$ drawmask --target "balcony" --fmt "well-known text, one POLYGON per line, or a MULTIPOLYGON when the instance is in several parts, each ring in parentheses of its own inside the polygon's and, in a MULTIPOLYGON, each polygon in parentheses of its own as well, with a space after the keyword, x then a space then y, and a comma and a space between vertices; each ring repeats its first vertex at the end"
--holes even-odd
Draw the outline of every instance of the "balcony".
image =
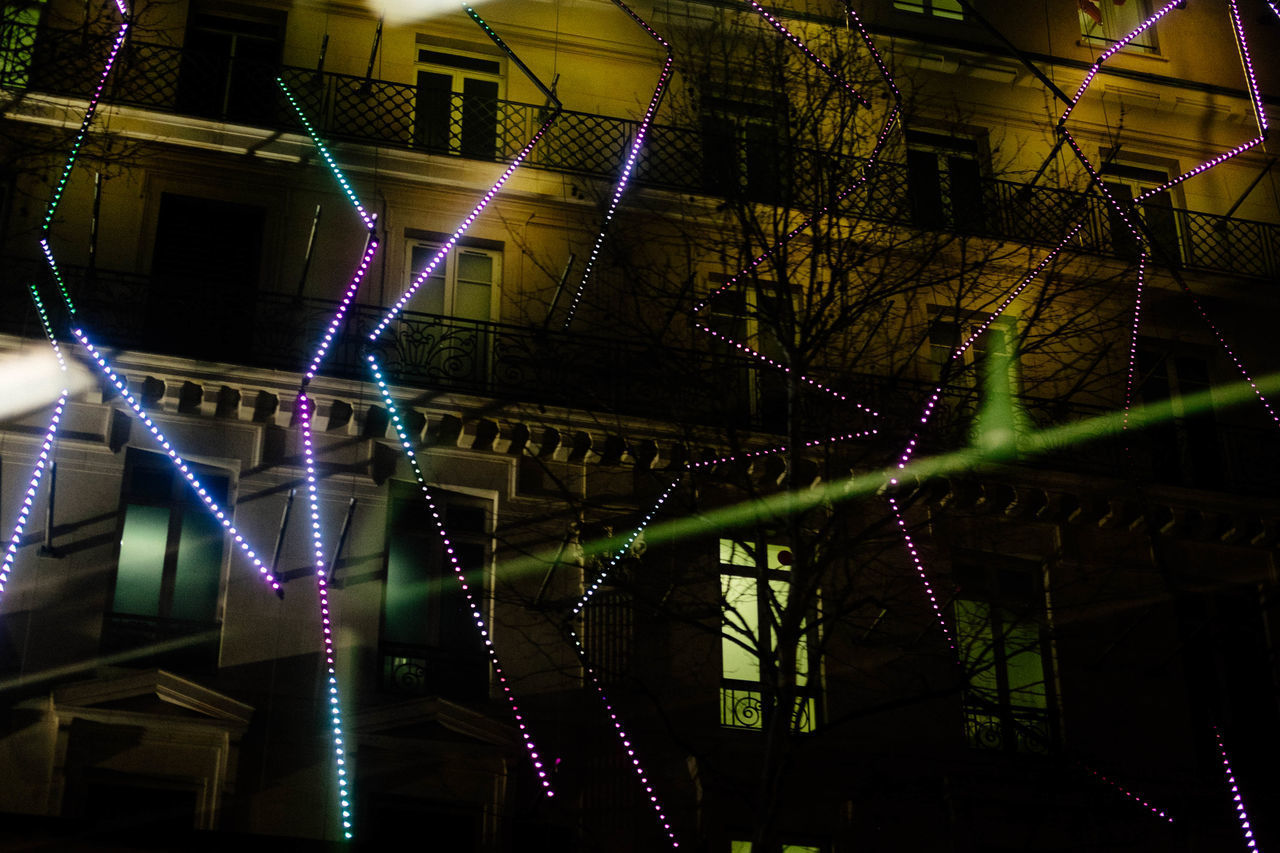
MULTIPOLYGON (((326 139, 509 163, 546 116, 546 107, 503 100, 468 101, 463 95, 453 95, 447 124, 424 126, 418 121, 420 92, 415 85, 291 67, 277 67, 129 40, 121 54, 106 98, 117 104, 247 124, 278 131, 302 132, 298 121, 278 90, 275 77, 282 76, 326 139)), ((852 213, 882 222, 1044 246, 1054 246, 1073 222, 1084 221, 1076 247, 1095 256, 1128 258, 1134 248, 1102 199, 1092 194, 983 178, 979 197, 953 198, 945 174, 929 200, 911 192, 905 165, 882 164, 854 202, 852 213)), ((819 200, 805 197, 816 174, 853 174, 859 163, 846 159, 840 163, 813 149, 778 149, 767 175, 744 173, 743 182, 727 188, 723 161, 736 155, 717 148, 710 157, 702 131, 656 124, 651 129, 636 168, 635 183, 652 188, 697 194, 741 193, 745 198, 811 207, 819 200)), ((1280 225, 1167 207, 1159 212, 1161 261, 1184 269, 1261 278, 1280 276, 1280 225)), ((0 87, 82 98, 93 89, 109 47, 108 37, 54 29, 37 30, 10 23, 0 50, 0 87)), ((612 180, 638 127, 637 121, 565 110, 527 160, 529 167, 612 180)))

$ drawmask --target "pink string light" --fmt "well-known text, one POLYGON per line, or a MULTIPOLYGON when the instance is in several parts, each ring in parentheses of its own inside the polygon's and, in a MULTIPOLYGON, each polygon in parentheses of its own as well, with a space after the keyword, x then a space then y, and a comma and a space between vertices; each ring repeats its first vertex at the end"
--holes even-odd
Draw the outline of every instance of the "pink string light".
MULTIPOLYGON (((788 446, 778 446, 770 448, 748 451, 733 455, 687 464, 686 469, 691 470, 769 456, 787 452, 788 446)), ((804 448, 809 448, 827 444, 841 443, 846 441, 870 437, 879 434, 877 429, 866 430, 831 436, 826 438, 805 441, 800 446, 804 448)))
POLYGON ((1085 765, 1079 765, 1094 777, 1103 782, 1130 800, 1139 804, 1157 816, 1171 824, 1175 821, 1163 810, 1157 807, 1141 796, 1133 792, 1096 770, 1085 765))
POLYGON ((1113 44, 1102 53, 1090 68, 1072 100, 1059 118, 1059 124, 1064 123, 1079 101, 1084 92, 1097 74, 1103 64, 1109 58, 1129 44, 1132 40, 1155 24, 1159 20, 1172 10, 1180 5, 1185 0, 1172 0, 1154 13, 1135 29, 1113 44))
POLYGON ((1250 822, 1230 761, 1220 730, 1215 725, 1214 733, 1222 763, 1227 784, 1229 788, 1247 848, 1251 850, 1257 849, 1250 822))
POLYGON ((1130 340, 1129 359, 1124 406, 1124 415, 1122 423, 1122 429, 1127 431, 1136 383, 1139 329, 1141 313, 1143 292, 1145 281, 1145 269, 1147 257, 1144 252, 1139 254, 1137 272, 1137 283, 1130 340))
MULTIPOLYGON (((834 82, 858 102, 862 107, 867 108, 871 107, 871 102, 805 45, 801 39, 792 32, 755 0, 748 0, 749 4, 758 15, 768 23, 788 41, 797 48, 817 67, 821 70, 834 82)), ((853 17, 851 8, 848 13, 853 17)))
POLYGON ((673 849, 678 849, 680 845, 668 817, 651 781, 636 754, 632 740, 632 736, 628 733, 595 672, 589 664, 584 647, 576 631, 571 628, 570 633, 583 668, 596 691, 608 715, 624 751, 663 830, 666 834, 673 849))
POLYGON ((1267 120, 1243 26, 1240 17, 1237 0, 1228 0, 1229 12, 1238 52, 1240 57, 1257 123, 1261 136, 1266 137, 1268 129, 1267 120))
POLYGON ((616 185, 606 214, 588 258, 580 282, 572 300, 562 329, 567 330, 572 322, 586 287, 590 279, 611 223, 634 170, 650 125, 664 95, 670 78, 673 64, 673 52, 669 43, 621 0, 612 1, 625 12, 655 40, 666 49, 666 57, 659 79, 631 146, 616 185))
POLYGON ((391 422, 422 493, 456 579, 460 586, 477 629, 481 637, 504 695, 511 709, 545 796, 553 797, 554 793, 549 776, 501 665, 486 622, 456 554, 454 545, 449 535, 419 462, 405 425, 375 356, 370 353, 367 358, 371 371, 391 418, 391 422))

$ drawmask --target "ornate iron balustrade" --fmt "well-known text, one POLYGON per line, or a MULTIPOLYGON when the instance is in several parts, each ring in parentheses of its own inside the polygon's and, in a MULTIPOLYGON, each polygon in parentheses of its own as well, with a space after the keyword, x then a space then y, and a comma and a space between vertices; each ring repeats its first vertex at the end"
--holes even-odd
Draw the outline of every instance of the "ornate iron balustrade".
MULTIPOLYGON (((377 350, 392 383, 438 391, 614 412, 678 423, 731 424, 740 428, 777 429, 781 424, 769 407, 772 372, 755 361, 719 352, 668 346, 657 340, 631 340, 406 312, 388 330, 377 350)), ((66 265, 60 268, 91 336, 100 345, 289 371, 306 364, 336 310, 337 302, 267 292, 229 301, 194 288, 176 293, 145 276, 66 265)), ((1216 423, 1211 447, 1191 447, 1195 456, 1176 469, 1168 465, 1170 439, 1157 429, 1066 444, 1032 456, 1019 456, 1012 447, 1009 461, 1041 468, 1113 475, 1132 470, 1149 480, 1243 493, 1271 494, 1280 475, 1280 451, 1271 428, 1216 423)), ((896 452, 934 386, 926 381, 843 371, 828 380, 854 399, 882 413, 879 438, 865 443, 868 454, 896 452)), ((55 292, 46 265, 37 259, 0 258, 0 332, 29 337, 44 336, 27 291, 29 281, 38 282, 47 297, 55 292)), ((955 386, 945 389, 921 448, 928 453, 967 447, 979 439, 981 400, 974 387, 955 386)), ((367 380, 366 336, 384 312, 380 307, 357 304, 336 337, 324 369, 327 374, 359 381, 367 380)), ((1025 430, 1040 430, 1105 414, 1107 408, 1020 393, 1015 417, 1025 430)), ((828 434, 834 422, 849 427, 850 408, 819 394, 806 398, 802 428, 811 434, 828 434)), ((68 328, 65 310, 59 301, 49 300, 56 330, 68 328)), ((1174 447, 1186 445, 1173 421, 1174 447)))
POLYGON ((970 746, 982 749, 1013 751, 1034 754, 1046 754, 1052 750, 1053 736, 1049 712, 1043 708, 1012 706, 993 707, 988 701, 973 703, 966 701, 964 709, 966 735, 970 746))
MULTIPOLYGON (((758 683, 733 679, 722 679, 720 688, 721 716, 721 727, 744 730, 758 730, 762 728, 765 710, 763 696, 758 683)), ((799 688, 800 694, 796 698, 795 714, 792 720, 792 728, 794 732, 805 733, 813 732, 817 724, 817 701, 810 688, 799 688)))
MULTIPOLYGON (((445 123, 428 126, 415 85, 291 67, 279 67, 129 39, 121 55, 107 98, 118 104, 252 124, 276 130, 298 131, 298 122, 273 81, 279 74, 291 87, 323 135, 335 139, 495 161, 510 161, 546 115, 544 106, 453 95, 445 123)), ((1134 249, 1127 235, 1115 228, 1106 204, 1093 194, 993 179, 983 180, 979 198, 953 198, 947 174, 939 175, 939 204, 927 206, 911 196, 905 166, 883 163, 849 208, 872 220, 1040 245, 1054 245, 1075 221, 1085 220, 1076 245, 1083 251, 1104 256, 1129 257, 1134 249)), ((825 187, 821 176, 853 175, 860 163, 804 148, 778 148, 778 169, 762 178, 741 178, 726 185, 724 160, 745 157, 744 151, 707 151, 701 131, 657 124, 651 128, 635 170, 635 183, 659 189, 710 195, 738 194, 747 199, 809 207, 839 188, 825 187)), ((0 86, 83 98, 92 90, 110 44, 107 36, 9 23, 0 44, 0 86)), ((1176 235, 1168 235, 1167 261, 1187 268, 1257 277, 1280 276, 1280 225, 1173 208, 1176 235)), ((638 121, 565 110, 527 162, 532 167, 612 179, 638 127, 638 121)))
POLYGON ((490 672, 488 659, 483 654, 465 655, 454 651, 421 646, 383 644, 381 651, 380 686, 383 692, 417 696, 434 695, 457 700, 479 700, 487 697, 490 672))

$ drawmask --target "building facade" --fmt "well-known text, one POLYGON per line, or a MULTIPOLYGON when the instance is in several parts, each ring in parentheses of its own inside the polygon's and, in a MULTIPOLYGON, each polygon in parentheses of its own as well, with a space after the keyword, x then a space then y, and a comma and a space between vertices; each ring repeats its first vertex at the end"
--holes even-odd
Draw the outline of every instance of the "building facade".
POLYGON ((0 425, 0 512, 10 550, 0 610, 0 761, 7 840, 163 845, 398 843, 409 837, 454 850, 913 850, 1232 850, 1280 838, 1274 593, 1280 464, 1270 328, 1280 267, 1280 200, 1265 128, 1279 88, 1280 15, 1267 2, 876 0, 847 13, 835 3, 496 1, 407 17, 348 3, 156 1, 121 11, 55 2, 6 2, 0 46, 3 349, 11 398, 0 425), (45 315, 71 370, 44 390, 45 315))

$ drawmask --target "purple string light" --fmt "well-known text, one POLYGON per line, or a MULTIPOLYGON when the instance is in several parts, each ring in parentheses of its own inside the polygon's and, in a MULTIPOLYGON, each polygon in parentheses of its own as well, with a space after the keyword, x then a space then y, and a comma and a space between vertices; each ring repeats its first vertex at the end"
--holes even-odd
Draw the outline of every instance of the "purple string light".
POLYGON ((668 42, 621 0, 612 1, 625 12, 655 40, 666 49, 666 57, 658 82, 631 146, 615 188, 610 204, 585 266, 583 274, 572 300, 562 329, 567 330, 573 320, 585 289, 590 279, 610 225, 635 167, 650 125, 664 95, 670 78, 673 64, 673 52, 668 42))
POLYGON ((1257 849, 1250 822, 1225 746, 1220 730, 1215 725, 1214 733, 1223 767, 1226 781, 1229 787, 1247 848, 1251 850, 1257 849))
POLYGON ((1228 0, 1229 11, 1238 51, 1248 86, 1251 100, 1261 136, 1265 137, 1268 130, 1266 117, 1247 41, 1239 13, 1237 0, 1228 0))
MULTIPOLYGON (((759 458, 787 452, 787 445, 745 452, 739 454, 687 464, 685 469, 693 470, 755 458, 759 458)), ((870 437, 878 434, 878 429, 870 429, 861 431, 831 436, 826 438, 810 440, 802 443, 801 447, 806 448, 870 437)))
POLYGON ((279 580, 274 576, 248 542, 232 523, 228 515, 213 499, 195 476, 191 469, 166 438, 128 389, 125 383, 96 348, 81 328, 73 328, 73 334, 98 366, 103 375, 122 397, 135 415, 139 419, 206 507, 227 531, 252 565, 258 569, 261 578, 279 595, 283 594, 279 580))
POLYGON ((1127 431, 1134 393, 1137 365, 1138 341, 1143 292, 1145 281, 1145 268, 1147 257, 1145 252, 1139 254, 1137 270, 1137 284, 1131 332, 1129 358, 1124 407, 1124 417, 1122 423, 1122 429, 1127 431))
POLYGON ((583 668, 595 689, 610 719, 616 734, 653 809, 662 828, 666 833, 673 849, 679 848, 679 842, 651 781, 648 777, 635 751, 630 734, 626 730, 595 672, 589 664, 584 647, 576 631, 571 628, 570 633, 583 668))
MULTIPOLYGON (((754 11, 794 46, 800 50, 813 64, 821 70, 834 82, 858 102, 862 107, 867 108, 871 107, 871 102, 806 46, 800 38, 793 33, 775 17, 768 12, 755 0, 747 0, 754 11)), ((852 16, 851 8, 848 13, 852 16)))
POLYGON ((369 353, 367 359, 401 445, 420 488, 454 574, 464 595, 471 615, 479 632, 505 697, 509 704, 539 780, 547 797, 554 797, 550 779, 536 745, 528 731, 524 718, 499 661, 487 624, 458 559, 452 542, 426 480, 406 428, 375 356, 369 353))

